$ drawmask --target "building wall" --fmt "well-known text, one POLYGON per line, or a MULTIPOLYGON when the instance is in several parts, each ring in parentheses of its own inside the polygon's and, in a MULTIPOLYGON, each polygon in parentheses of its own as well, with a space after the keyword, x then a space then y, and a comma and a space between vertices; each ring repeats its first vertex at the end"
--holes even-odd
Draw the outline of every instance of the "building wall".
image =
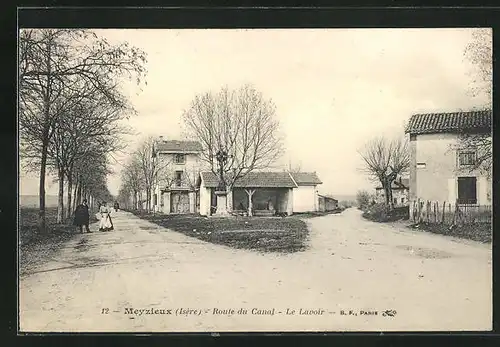
POLYGON ((409 143, 410 157, 409 180, 409 184, 410 188, 409 193, 409 200, 413 200, 417 199, 417 181, 416 170, 417 154, 416 149, 417 151, 417 144, 416 142, 417 136, 410 136, 409 143))
POLYGON ((456 134, 426 134, 422 135, 417 135, 415 140, 410 141, 411 155, 410 180, 410 198, 413 200, 418 199, 436 201, 445 201, 454 203, 458 196, 458 187, 457 178, 462 176, 473 177, 477 177, 477 188, 476 186, 478 204, 491 204, 491 199, 488 199, 488 192, 491 188, 491 182, 483 175, 477 171, 471 172, 459 168, 457 159, 458 153, 456 149, 458 138, 456 134), (421 164, 425 164, 424 168, 421 164))
MULTIPOLYGON (((392 193, 393 200, 396 199, 395 206, 406 205, 408 204, 409 200, 409 190, 407 189, 394 189, 393 188, 392 193)), ((385 203, 385 191, 382 189, 376 189, 376 201, 379 203, 385 203)))
POLYGON ((206 188, 202 183, 199 190, 199 200, 200 198, 199 205, 200 203, 199 209, 199 213, 202 215, 206 216, 210 215, 211 195, 211 190, 210 188, 206 188))
POLYGON ((318 200, 317 195, 316 186, 300 186, 293 189, 293 212, 304 212, 317 211, 318 207, 318 200))
POLYGON ((293 191, 291 188, 284 188, 280 190, 278 197, 277 207, 276 207, 278 212, 287 212, 291 214, 293 210, 292 202, 291 195, 293 191))
POLYGON ((322 211, 323 212, 336 210, 338 207, 338 203, 339 202, 334 199, 322 196, 318 196, 318 211, 322 211))
MULTIPOLYGON (((157 164, 160 168, 157 181, 154 188, 152 205, 155 211, 161 211, 165 213, 165 202, 161 192, 164 188, 176 189, 175 180, 175 171, 183 171, 183 174, 181 182, 181 188, 185 188, 189 187, 194 189, 197 177, 202 169, 202 162, 198 154, 188 153, 185 156, 185 164, 176 164, 174 160, 175 154, 173 153, 159 153, 156 159, 158 162, 157 164), (157 200, 158 204, 154 206, 154 194, 157 194, 158 199, 157 200)), ((197 197, 196 195, 190 194, 190 200, 197 197)), ((190 205, 193 205, 193 202, 190 201, 190 205)), ((194 201, 195 206, 196 206, 196 202, 194 201)))
POLYGON ((158 175, 158 185, 161 187, 175 187, 174 180, 176 171, 183 171, 182 181, 181 182, 183 187, 195 186, 196 180, 202 167, 202 163, 198 154, 186 154, 186 159, 184 164, 176 164, 174 160, 175 154, 167 153, 160 153, 158 156, 158 164, 162 169, 158 175))

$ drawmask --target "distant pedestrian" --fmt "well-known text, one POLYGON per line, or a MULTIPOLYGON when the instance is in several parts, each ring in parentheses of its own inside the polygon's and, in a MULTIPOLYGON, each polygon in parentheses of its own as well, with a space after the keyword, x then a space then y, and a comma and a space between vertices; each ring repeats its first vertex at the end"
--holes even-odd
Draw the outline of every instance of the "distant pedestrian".
POLYGON ((81 233, 83 233, 83 227, 84 225, 87 233, 91 233, 90 229, 89 228, 89 208, 87 204, 87 200, 85 198, 82 203, 75 208, 74 217, 74 225, 79 227, 80 234, 81 233))
POLYGON ((115 212, 118 212, 119 208, 119 203, 116 201, 115 200, 114 206, 115 212))
POLYGON ((114 229, 110 214, 111 212, 107 206, 106 202, 103 201, 99 210, 100 214, 100 219, 99 230, 102 231, 110 231, 114 229))

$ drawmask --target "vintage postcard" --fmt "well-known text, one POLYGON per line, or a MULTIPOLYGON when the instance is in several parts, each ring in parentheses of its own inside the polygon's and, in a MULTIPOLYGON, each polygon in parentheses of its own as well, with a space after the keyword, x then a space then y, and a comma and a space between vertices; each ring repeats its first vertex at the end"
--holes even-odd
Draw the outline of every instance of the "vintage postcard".
POLYGON ((206 332, 487 331, 492 329, 492 30, 488 28, 403 29, 24 29, 19 30, 19 332, 206 332))

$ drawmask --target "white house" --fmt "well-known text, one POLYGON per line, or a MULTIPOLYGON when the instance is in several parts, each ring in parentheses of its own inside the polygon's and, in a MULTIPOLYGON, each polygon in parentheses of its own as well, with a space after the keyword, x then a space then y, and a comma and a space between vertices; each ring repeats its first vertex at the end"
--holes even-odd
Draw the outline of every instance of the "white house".
MULTIPOLYGON (((285 213, 289 215, 300 212, 318 211, 318 198, 317 185, 322 184, 316 173, 301 172, 297 173, 281 172, 251 172, 235 182, 232 190, 228 195, 228 210, 237 211, 247 211, 250 205, 254 215, 268 215, 276 213, 285 213)), ((215 192, 218 185, 218 178, 213 172, 200 172, 197 187, 199 187, 200 205, 199 211, 201 215, 210 215, 215 211, 217 203, 215 192)))
POLYGON ((153 157, 157 162, 159 169, 152 199, 152 205, 155 211, 167 214, 174 213, 196 213, 198 209, 198 196, 197 192, 196 181, 202 166, 200 155, 202 148, 201 144, 196 141, 165 140, 162 136, 156 143, 153 152, 153 157))
POLYGON ((410 137, 410 198, 412 202, 417 200, 434 201, 463 204, 491 205, 492 180, 484 171, 476 169, 476 160, 480 154, 477 147, 464 148, 460 136, 466 135, 483 136, 491 139, 491 129, 492 115, 491 111, 471 111, 467 112, 421 114, 412 115, 406 130, 410 137))

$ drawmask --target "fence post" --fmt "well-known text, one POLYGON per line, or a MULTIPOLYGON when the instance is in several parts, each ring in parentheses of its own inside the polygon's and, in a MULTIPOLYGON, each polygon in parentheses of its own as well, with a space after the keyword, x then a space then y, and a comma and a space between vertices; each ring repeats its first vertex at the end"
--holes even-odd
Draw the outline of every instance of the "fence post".
POLYGON ((416 220, 416 201, 414 201, 416 200, 412 201, 413 208, 412 209, 412 219, 415 224, 416 220))
POLYGON ((420 203, 420 198, 416 200, 417 204, 417 223, 420 223, 420 218, 421 210, 420 206, 421 202, 420 203))
POLYGON ((420 204, 420 222, 423 222, 424 220, 424 201, 421 201, 420 204))
MULTIPOLYGON (((454 216, 452 216, 451 207, 451 202, 448 203, 448 208, 450 217, 454 218, 454 216)), ((453 225, 453 218, 451 222, 452 222, 453 225)))
POLYGON ((410 215, 410 221, 411 219, 414 223, 415 221, 415 201, 412 201, 410 204, 411 208, 410 215))
POLYGON ((459 207, 458 200, 456 200, 455 205, 455 210, 453 219, 453 223, 454 225, 458 225, 460 223, 458 223, 460 216, 460 211, 459 207))
POLYGON ((418 207, 417 200, 414 200, 414 215, 413 219, 414 217, 414 222, 417 223, 418 221, 418 207))
POLYGON ((443 202, 443 208, 442 213, 443 213, 442 217, 442 221, 441 224, 444 224, 445 222, 445 214, 446 202, 443 202))
POLYGON ((427 223, 431 222, 430 221, 430 201, 427 201, 426 204, 426 213, 427 223))

